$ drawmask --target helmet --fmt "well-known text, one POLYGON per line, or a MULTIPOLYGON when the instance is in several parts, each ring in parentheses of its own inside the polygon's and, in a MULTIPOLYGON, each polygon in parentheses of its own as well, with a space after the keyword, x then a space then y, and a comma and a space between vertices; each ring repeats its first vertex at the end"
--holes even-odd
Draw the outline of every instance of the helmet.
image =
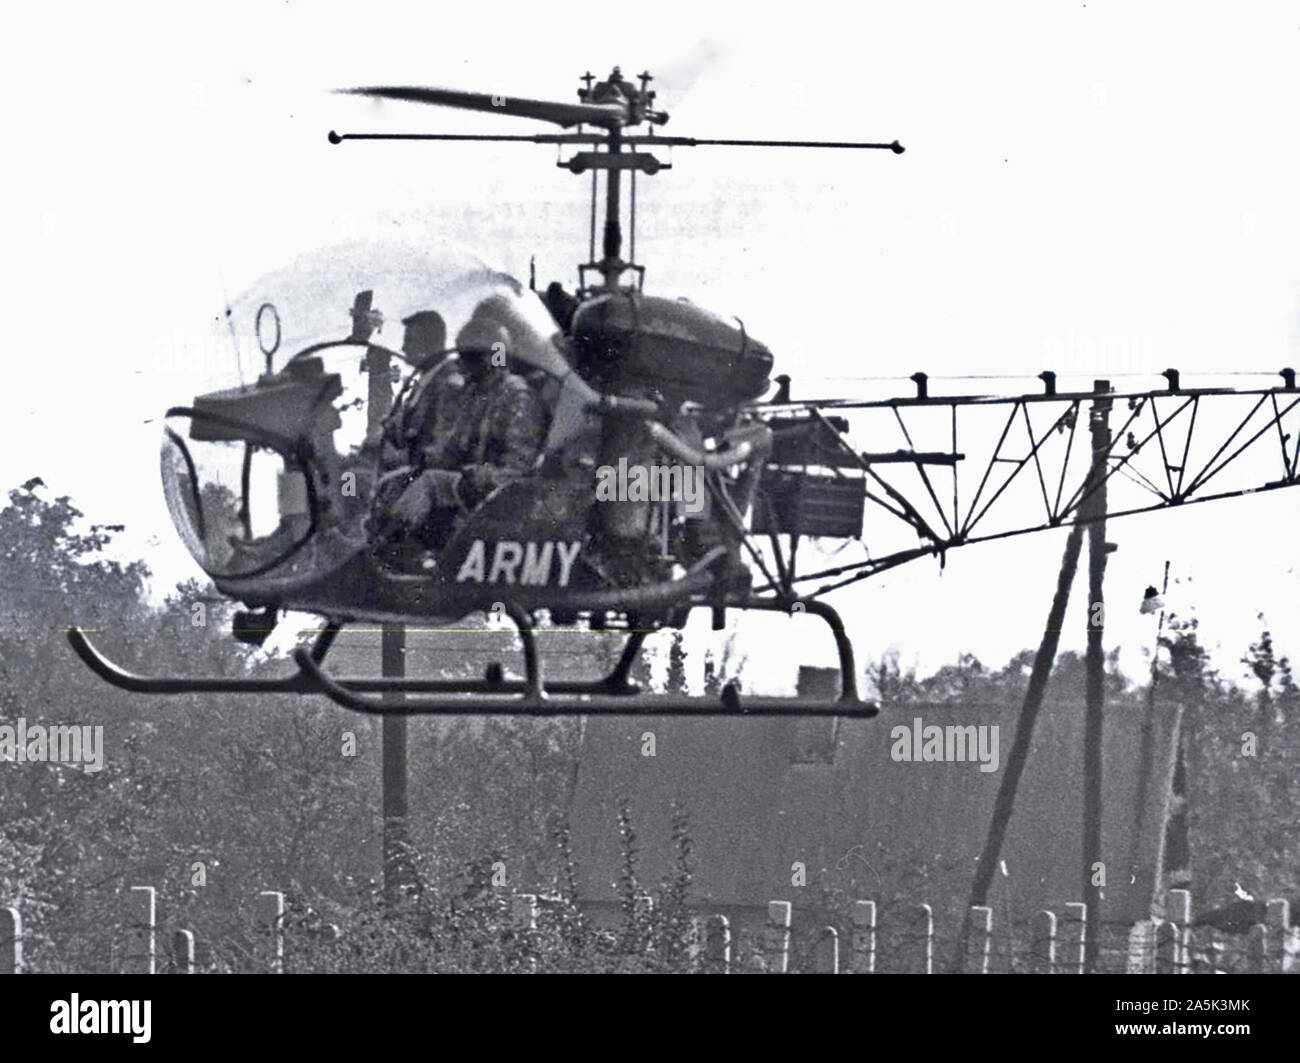
POLYGON ((456 347, 462 354, 477 352, 493 353, 497 351, 509 352, 511 344, 509 331, 505 326, 485 316, 481 316, 476 313, 465 326, 461 328, 456 337, 456 347))

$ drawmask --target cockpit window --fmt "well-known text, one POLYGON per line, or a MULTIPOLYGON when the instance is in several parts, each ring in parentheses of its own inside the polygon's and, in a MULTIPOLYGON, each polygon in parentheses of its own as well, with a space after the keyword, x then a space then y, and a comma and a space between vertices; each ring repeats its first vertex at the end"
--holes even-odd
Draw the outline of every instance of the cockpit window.
POLYGON ((195 438, 192 425, 206 419, 200 412, 191 415, 173 414, 165 427, 161 453, 161 473, 166 505, 185 545, 198 564, 213 578, 250 578, 284 565, 309 541, 317 526, 318 508, 312 472, 297 456, 263 443, 195 438))

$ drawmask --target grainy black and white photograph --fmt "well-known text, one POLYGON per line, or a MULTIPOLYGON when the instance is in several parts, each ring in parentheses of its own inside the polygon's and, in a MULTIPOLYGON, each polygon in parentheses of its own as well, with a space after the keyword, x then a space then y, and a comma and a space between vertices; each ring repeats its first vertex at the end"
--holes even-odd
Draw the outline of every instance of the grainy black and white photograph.
MULTIPOLYGON (((279 993, 284 976, 402 974, 785 974, 892 977, 1011 974, 1043 1001, 1075 995, 1043 975, 1237 975, 1221 984, 1111 979, 1085 1018, 1101 1036, 1252 1040, 1254 976, 1300 971, 1300 388, 1300 5, 1092 2, 630 5, 238 2, 187 4, 29 4, 12 13, 5 79, 7 362, 0 468, 0 972, 110 979, 50 979, 23 1020, 53 1040, 149 1042, 168 998, 135 975, 280 975, 280 982, 216 981, 224 1001, 279 993)), ((212 990, 172 980, 187 1009, 212 990)))

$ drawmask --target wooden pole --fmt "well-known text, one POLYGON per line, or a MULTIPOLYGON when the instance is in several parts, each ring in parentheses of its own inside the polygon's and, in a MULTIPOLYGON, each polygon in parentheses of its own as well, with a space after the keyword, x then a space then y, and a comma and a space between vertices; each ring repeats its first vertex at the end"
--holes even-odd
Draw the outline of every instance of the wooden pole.
MULTIPOLYGON (((1102 845, 1103 727, 1105 692, 1104 623, 1104 577, 1108 548, 1105 540, 1107 503, 1106 477, 1111 438, 1109 424, 1110 398, 1100 397, 1094 401, 1090 414, 1092 461, 1086 493, 1079 507, 1079 519, 1088 525, 1089 586, 1085 672, 1085 712, 1083 782, 1083 855, 1082 880, 1083 895, 1093 918, 1094 932, 1086 937, 1085 970, 1095 972, 1100 954, 1104 868, 1102 845)), ((1097 380, 1093 388, 1100 396, 1110 391, 1109 381, 1097 380)))
MULTIPOLYGON (((398 903, 410 883, 408 842, 406 830, 408 810, 407 760, 408 738, 407 717, 386 713, 382 718, 382 796, 384 877, 385 895, 390 905, 398 903)), ((406 638, 405 626, 400 624, 383 624, 381 638, 381 673, 384 678, 401 678, 405 676, 406 638)), ((385 706, 400 706, 403 694, 394 692, 384 695, 385 706)))
MULTIPOLYGON (((1148 814, 1149 793, 1155 768, 1154 740, 1155 736, 1156 692, 1159 676, 1160 647, 1166 616, 1163 606, 1158 618, 1140 737, 1137 767, 1137 779, 1128 860, 1129 882, 1139 882, 1138 876, 1146 871, 1139 866, 1148 823, 1151 818, 1148 814)), ((1144 913, 1149 910, 1161 885, 1162 862, 1158 861, 1149 889, 1145 888, 1141 907, 1144 913)), ((1161 593, 1162 599, 1168 593, 1170 562, 1165 560, 1161 593)), ((1163 854, 1163 831, 1156 848, 1163 854)), ((1137 907, 1130 904, 1130 911, 1137 907)))
POLYGON ((1010 751, 1007 756, 991 816, 988 834, 977 865, 954 971, 964 970, 966 937, 970 910, 985 905, 1014 807, 1019 783, 1028 759, 1035 725, 1042 703, 1059 643, 1072 584, 1077 568, 1083 533, 1082 525, 1076 524, 1070 530, 1063 555, 1054 596, 1029 680, 1010 751))
MULTIPOLYGON (((398 903, 411 882, 407 834, 408 800, 407 758, 408 737, 407 717, 395 714, 385 714, 381 720, 382 854, 385 898, 390 905, 398 903)), ((393 401, 391 356, 386 349, 370 345, 367 349, 366 364, 368 375, 367 422, 369 443, 380 447, 384 421, 391 410, 393 401)), ((385 623, 381 633, 381 674, 384 679, 406 677, 406 630, 404 625, 385 623)), ((384 695, 385 706, 400 706, 403 696, 399 692, 384 695)))

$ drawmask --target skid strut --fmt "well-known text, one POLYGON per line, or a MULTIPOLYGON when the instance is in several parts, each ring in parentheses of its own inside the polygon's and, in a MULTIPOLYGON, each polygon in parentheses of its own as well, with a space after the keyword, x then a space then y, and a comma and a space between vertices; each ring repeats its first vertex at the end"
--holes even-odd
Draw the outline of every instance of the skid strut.
MULTIPOLYGON (((482 679, 335 677, 325 670, 324 661, 342 626, 332 620, 321 629, 310 649, 298 648, 292 654, 298 671, 281 677, 143 676, 124 670, 99 652, 80 628, 70 628, 67 636, 75 652, 93 672, 112 685, 129 692, 148 694, 220 693, 324 695, 345 708, 372 715, 689 716, 707 717, 748 716, 874 717, 879 707, 858 698, 852 649, 837 611, 820 599, 801 602, 802 609, 773 599, 748 599, 727 603, 734 608, 808 613, 824 620, 835 636, 841 675, 841 695, 834 703, 820 703, 804 699, 743 696, 734 682, 726 685, 718 698, 644 695, 629 675, 648 633, 640 629, 629 633, 618 662, 606 676, 592 680, 543 680, 535 628, 528 613, 509 603, 505 609, 517 627, 522 646, 525 678, 508 678, 497 661, 488 666, 482 679), (403 693, 400 703, 384 701, 383 694, 403 693)), ((691 607, 712 607, 713 602, 693 601, 691 607)))

